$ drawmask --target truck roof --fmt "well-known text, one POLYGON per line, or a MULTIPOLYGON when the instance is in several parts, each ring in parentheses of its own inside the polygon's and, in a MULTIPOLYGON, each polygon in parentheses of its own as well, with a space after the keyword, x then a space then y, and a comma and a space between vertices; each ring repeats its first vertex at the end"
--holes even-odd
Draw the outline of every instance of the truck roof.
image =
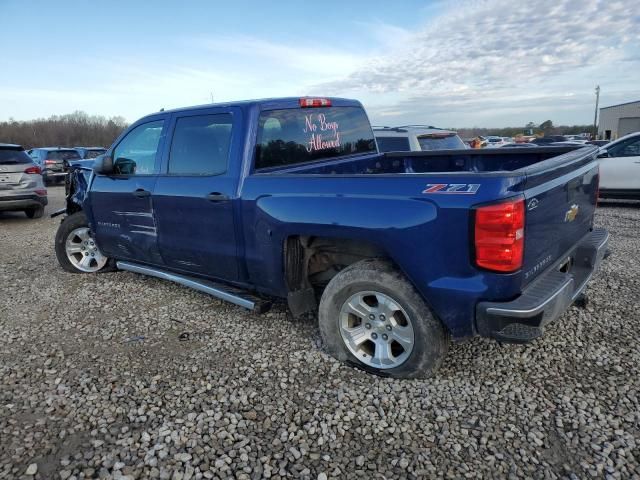
POLYGON ((205 104, 167 110, 163 110, 148 115, 142 118, 150 117, 159 113, 166 113, 187 112, 210 108, 223 107, 252 107, 258 105, 264 106, 270 109, 287 108, 295 108, 300 106, 299 101, 303 98, 320 98, 327 99, 331 101, 332 106, 347 106, 362 107, 362 103, 357 100, 338 97, 316 96, 301 96, 299 97, 281 97, 258 99, 205 104))

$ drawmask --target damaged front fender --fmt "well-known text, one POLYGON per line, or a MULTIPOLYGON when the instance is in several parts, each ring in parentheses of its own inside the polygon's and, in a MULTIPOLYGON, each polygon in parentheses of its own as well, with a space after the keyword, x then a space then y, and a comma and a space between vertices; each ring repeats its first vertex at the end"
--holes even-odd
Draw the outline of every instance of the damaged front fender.
POLYGON ((62 209, 58 210, 51 214, 51 218, 64 214, 70 215, 84 209, 84 203, 87 197, 93 174, 93 170, 86 167, 74 166, 70 166, 68 174, 65 180, 66 206, 62 209))

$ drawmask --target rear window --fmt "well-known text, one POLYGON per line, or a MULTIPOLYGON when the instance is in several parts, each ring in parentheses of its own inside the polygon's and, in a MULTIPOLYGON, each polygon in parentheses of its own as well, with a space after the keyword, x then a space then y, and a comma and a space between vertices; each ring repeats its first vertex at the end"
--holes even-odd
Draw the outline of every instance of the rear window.
POLYGON ((24 150, 18 149, 10 149, 0 148, 0 164, 4 165, 15 164, 25 164, 32 163, 32 159, 28 156, 24 150))
POLYGON ((422 151, 444 150, 449 149, 462 149, 466 148, 461 139, 455 134, 449 134, 447 135, 426 135, 418 136, 418 140, 422 151))
POLYGON ((359 107, 330 107, 328 108, 288 109, 264 111, 260 114, 256 151, 256 168, 260 169, 272 167, 293 165, 316 160, 333 158, 341 156, 376 152, 374 137, 369 122, 363 109, 359 107))
POLYGON ((376 137, 378 148, 380 152, 406 151, 410 151, 410 146, 408 137, 376 137))
POLYGON ((98 149, 94 150, 87 150, 85 153, 85 158, 88 159, 95 158, 105 153, 107 151, 104 149, 96 150, 98 149))
POLYGON ((45 159, 52 160, 70 160, 81 159, 81 158, 78 152, 74 150, 57 150, 53 151, 48 151, 45 159))

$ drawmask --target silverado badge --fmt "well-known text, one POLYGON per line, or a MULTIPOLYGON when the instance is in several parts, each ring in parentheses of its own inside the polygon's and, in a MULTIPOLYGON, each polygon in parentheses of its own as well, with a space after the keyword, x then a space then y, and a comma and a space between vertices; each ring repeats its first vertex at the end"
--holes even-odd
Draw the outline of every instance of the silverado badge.
POLYGON ((575 204, 573 204, 570 208, 565 214, 565 222, 570 222, 574 221, 578 214, 579 210, 579 206, 575 204))

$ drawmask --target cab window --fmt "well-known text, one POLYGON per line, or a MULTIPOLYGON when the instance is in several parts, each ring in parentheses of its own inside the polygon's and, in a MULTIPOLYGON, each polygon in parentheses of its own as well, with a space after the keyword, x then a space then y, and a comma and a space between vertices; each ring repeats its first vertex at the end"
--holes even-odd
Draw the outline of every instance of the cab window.
POLYGON ((231 141, 232 123, 232 115, 228 113, 221 114, 203 115, 182 117, 177 119, 170 150, 168 174, 176 175, 219 175, 226 172, 231 141))
POLYGON ((134 175, 153 174, 155 167, 155 161, 164 122, 163 119, 139 125, 129 132, 115 148, 112 155, 114 162, 114 173, 122 175, 134 175))
POLYGON ((371 127, 364 111, 361 107, 327 107, 329 108, 286 109, 262 111, 259 120, 255 159, 255 168, 260 169, 282 166, 290 166, 306 162, 333 158, 341 156, 376 152, 376 145, 371 127))

